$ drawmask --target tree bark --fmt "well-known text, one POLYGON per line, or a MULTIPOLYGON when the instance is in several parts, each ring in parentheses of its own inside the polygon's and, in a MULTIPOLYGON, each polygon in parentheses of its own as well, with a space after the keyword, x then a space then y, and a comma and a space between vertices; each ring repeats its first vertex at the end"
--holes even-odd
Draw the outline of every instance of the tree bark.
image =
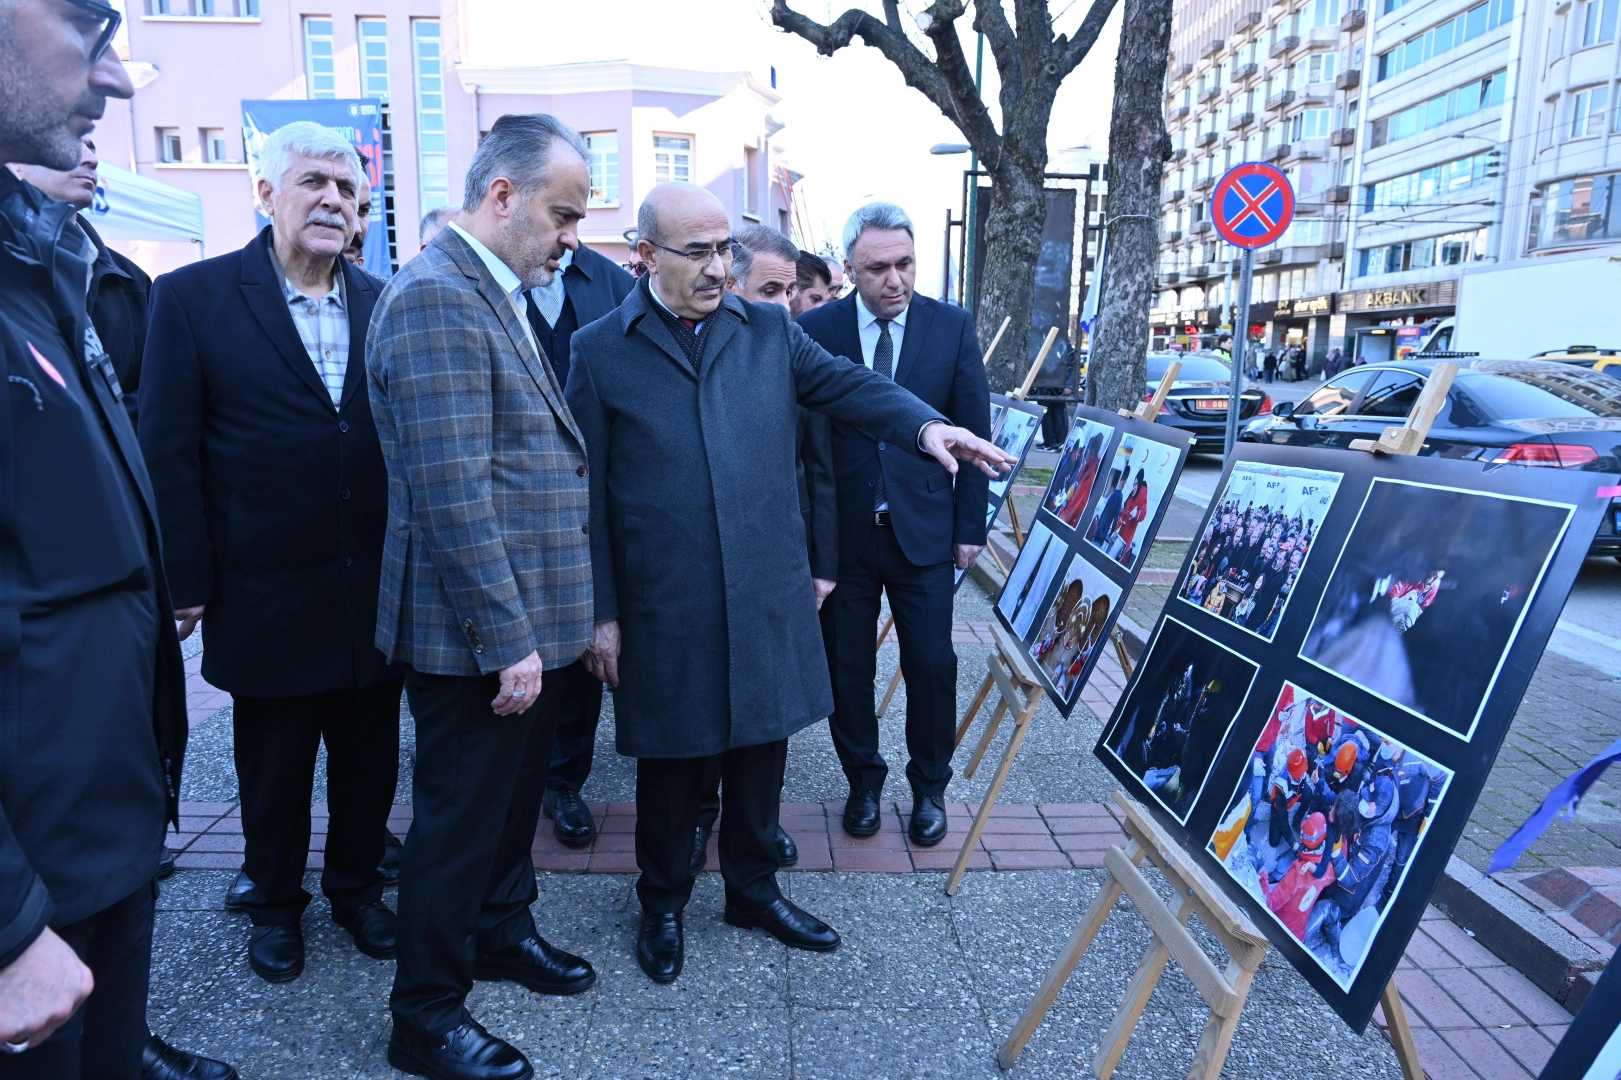
POLYGON ((1167 71, 1173 0, 1125 0, 1109 138, 1109 188, 1105 204, 1107 248, 1097 324, 1088 361, 1089 400, 1106 409, 1130 408, 1142 400, 1146 386, 1146 356, 1151 306, 1158 261, 1160 194, 1163 169, 1171 148, 1163 117, 1162 98, 1167 71))

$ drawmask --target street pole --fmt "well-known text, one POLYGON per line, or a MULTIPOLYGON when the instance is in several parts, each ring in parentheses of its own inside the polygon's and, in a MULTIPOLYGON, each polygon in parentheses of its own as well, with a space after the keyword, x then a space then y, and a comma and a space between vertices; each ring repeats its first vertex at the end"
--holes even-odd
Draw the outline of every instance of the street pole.
POLYGON ((1225 458, 1231 459, 1236 445, 1239 415, 1243 385, 1244 359, 1247 351, 1247 337, 1253 264, 1253 249, 1246 248, 1242 250, 1237 311, 1235 315, 1231 389, 1225 436, 1225 458))
MULTIPOLYGON (((963 307, 972 313, 977 313, 976 279, 977 243, 978 164, 977 151, 972 151, 971 156, 968 189, 968 201, 965 227, 967 232, 965 247, 966 256, 963 270, 964 296, 963 307)), ((984 38, 983 33, 976 36, 975 88, 978 93, 981 84, 984 38)))

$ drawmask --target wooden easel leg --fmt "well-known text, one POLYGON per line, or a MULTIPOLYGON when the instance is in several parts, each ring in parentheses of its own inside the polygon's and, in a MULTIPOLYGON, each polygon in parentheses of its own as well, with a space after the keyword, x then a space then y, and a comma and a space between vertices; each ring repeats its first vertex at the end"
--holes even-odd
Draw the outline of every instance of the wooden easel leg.
POLYGON ((1112 632, 1112 640, 1116 653, 1118 661, 1122 669, 1125 679, 1129 682, 1133 673, 1133 667, 1124 640, 1122 632, 1117 625, 1112 632))
MULTIPOLYGON (((987 698, 994 683, 994 676, 987 674, 976 696, 967 710, 957 728, 954 738, 954 748, 960 746, 973 720, 987 698)), ((997 663, 994 655, 989 663, 997 663)))
POLYGON ((964 771, 964 779, 971 779, 975 774, 994 737, 998 730, 1003 717, 1009 710, 1009 703, 1005 699, 999 702, 992 714, 985 732, 973 756, 964 771))
POLYGON ((1245 970, 1237 961, 1229 963, 1225 975, 1239 996, 1240 1006, 1232 1016, 1222 1017, 1212 1011, 1199 1041, 1189 1075, 1189 1080, 1214 1080, 1220 1075, 1238 1024, 1238 1019, 1254 977, 1254 970, 1245 970))
POLYGON ((1015 727, 1001 763, 993 777, 980 808, 961 848, 945 890, 948 896, 954 895, 965 873, 974 848, 984 830, 999 794, 1042 697, 1042 690, 1036 689, 1031 692, 1027 706, 1015 719, 1015 727))
POLYGON ((1386 1019, 1390 1039, 1403 1072, 1404 1080, 1426 1080, 1420 1057, 1394 976, 1381 994, 1380 1003, 1386 1019))
MULTIPOLYGON (((1151 940, 1103 1039, 1092 1065, 1094 1075, 1101 1080, 1107 1080, 1117 1066, 1170 956, 1169 949, 1156 934, 1151 940)), ((1193 912, 1186 896, 1178 894, 1171 908, 1179 923, 1185 924, 1193 912)))
MULTIPOLYGON (((1121 884, 1112 875, 1107 878, 1075 929, 1064 949, 1054 962, 1042 984, 1014 1027, 1002 1044, 998 1053, 999 1066, 1005 1070, 1013 1066, 1122 894, 1121 884)), ((1142 848, 1133 840, 1124 851, 1128 858, 1135 863, 1141 858, 1142 848)))
POLYGON ((903 673, 898 667, 876 714, 879 717, 884 717, 890 704, 903 677, 903 673))
POLYGON ((894 625, 894 617, 893 613, 884 624, 880 630, 876 641, 875 650, 881 649, 883 645, 894 625))
POLYGON ((1022 549, 1024 542, 1024 537, 1010 484, 1005 504, 1009 514, 1014 533, 1017 548, 1022 549))

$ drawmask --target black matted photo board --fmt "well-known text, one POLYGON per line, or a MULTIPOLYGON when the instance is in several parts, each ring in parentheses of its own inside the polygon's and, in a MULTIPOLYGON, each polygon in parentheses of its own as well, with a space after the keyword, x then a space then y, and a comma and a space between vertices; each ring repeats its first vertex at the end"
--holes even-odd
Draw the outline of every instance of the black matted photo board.
POLYGON ((1612 963, 1607 966, 1543 1068, 1538 1080, 1617 1080, 1621 1075, 1621 965, 1612 963))
MULTIPOLYGON (((992 393, 990 397, 990 439, 998 447, 1016 458, 1016 462, 1005 477, 991 480, 988 490, 986 523, 988 528, 995 522, 1039 432, 1044 410, 1042 405, 992 393)), ((968 570, 956 570, 954 584, 959 587, 967 574, 968 570)))
POLYGON ((1362 1031, 1387 985, 1471 812, 1610 500, 1597 494, 1615 478, 1602 473, 1320 449, 1243 445, 1230 460, 1139 665, 1094 749, 1098 757, 1180 842, 1353 1029, 1362 1031))
POLYGON ((1066 439, 1037 514, 996 606, 998 619, 1021 644, 1053 702, 1068 717, 1111 632, 1162 521, 1190 449, 1190 436, 1176 430, 1082 405, 1066 439))

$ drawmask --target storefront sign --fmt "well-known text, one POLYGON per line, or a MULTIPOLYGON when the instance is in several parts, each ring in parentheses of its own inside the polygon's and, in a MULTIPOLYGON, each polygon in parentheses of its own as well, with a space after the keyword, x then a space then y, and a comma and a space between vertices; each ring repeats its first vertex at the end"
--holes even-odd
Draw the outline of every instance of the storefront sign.
POLYGON ((1453 279, 1444 281, 1337 293, 1338 310, 1342 312, 1375 311, 1414 308, 1430 308, 1455 306, 1457 299, 1457 280, 1453 279))
POLYGON ((1274 318, 1295 317, 1307 317, 1332 314, 1334 310, 1334 294, 1326 294, 1315 296, 1298 298, 1290 300, 1281 300, 1276 303, 1274 318))

